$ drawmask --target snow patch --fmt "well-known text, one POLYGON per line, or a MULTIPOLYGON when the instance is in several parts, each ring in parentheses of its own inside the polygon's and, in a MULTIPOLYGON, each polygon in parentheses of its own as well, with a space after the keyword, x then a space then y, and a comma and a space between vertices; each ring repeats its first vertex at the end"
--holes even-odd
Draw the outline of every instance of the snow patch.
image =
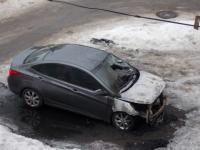
POLYGON ((10 131, 10 129, 4 126, 0 125, 0 146, 1 150, 60 150, 57 148, 51 148, 51 147, 46 145, 41 142, 40 141, 29 138, 24 137, 20 135, 15 134, 10 131))
MULTIPOLYGON (((95 46, 88 42, 94 38, 99 39, 103 39, 105 38, 113 41, 120 46, 123 47, 135 49, 149 50, 170 51, 180 51, 187 50, 198 51, 200 46, 200 32, 192 28, 194 27, 183 26, 175 24, 166 23, 146 20, 141 19, 129 18, 122 18, 112 19, 104 21, 99 21, 94 23, 90 23, 80 26, 82 27, 77 27, 69 29, 63 29, 62 32, 55 35, 51 38, 44 41, 44 42, 57 43, 76 43, 80 44, 83 43, 84 45, 95 46)), ((177 20, 177 21, 185 23, 193 24, 194 20, 185 19, 177 20)), ((147 15, 143 15, 148 17, 148 16, 152 17, 153 15, 147 15)), ((188 14, 190 16, 192 15, 188 14)))
POLYGON ((199 109, 200 111, 200 99, 199 101, 200 93, 200 76, 192 76, 194 77, 183 78, 178 80, 173 83, 168 83, 168 87, 166 92, 170 95, 171 103, 178 108, 182 109, 186 111, 189 111, 193 109, 199 109))
POLYGON ((181 128, 176 131, 175 136, 171 143, 166 147, 168 148, 160 148, 156 150, 189 150, 187 149, 194 150, 199 150, 200 144, 200 110, 195 110, 197 111, 192 111, 192 112, 187 114, 187 119, 184 127, 181 128))
POLYGON ((70 143, 69 141, 68 143, 64 142, 52 141, 52 144, 57 147, 64 149, 72 149, 70 148, 74 147, 74 149, 87 150, 120 150, 122 149, 115 144, 110 143, 106 142, 99 140, 101 141, 95 141, 91 143, 82 145, 70 143))
POLYGON ((0 82, 6 84, 7 84, 7 79, 10 66, 8 63, 3 63, 5 64, 0 65, 0 82))
POLYGON ((23 13, 23 12, 28 10, 29 9, 34 9, 32 8, 37 7, 39 6, 45 2, 45 0, 2 0, 4 1, 0 2, 0 20, 3 19, 13 16, 15 16, 23 13))

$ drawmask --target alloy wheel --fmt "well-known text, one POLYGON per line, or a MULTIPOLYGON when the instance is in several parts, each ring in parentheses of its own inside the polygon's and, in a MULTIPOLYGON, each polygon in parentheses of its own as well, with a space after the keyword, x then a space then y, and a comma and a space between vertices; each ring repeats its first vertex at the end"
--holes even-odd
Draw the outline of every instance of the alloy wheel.
POLYGON ((127 130, 131 129, 131 128, 133 124, 133 120, 132 116, 129 115, 125 113, 121 112, 114 114, 113 121, 116 127, 122 130, 127 130))
POLYGON ((33 90, 32 90, 28 89, 30 90, 25 90, 23 94, 24 98, 25 101, 27 105, 34 108, 35 107, 39 107, 41 103, 41 100, 39 94, 33 90))

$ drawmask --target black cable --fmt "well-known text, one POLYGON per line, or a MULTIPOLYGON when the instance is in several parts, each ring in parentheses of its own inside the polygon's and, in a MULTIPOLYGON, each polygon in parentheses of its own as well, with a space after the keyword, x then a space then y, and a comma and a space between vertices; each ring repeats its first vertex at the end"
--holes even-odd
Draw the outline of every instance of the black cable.
MULTIPOLYGON (((128 16, 132 17, 145 19, 164 22, 170 23, 177 24, 181 25, 194 27, 194 25, 190 24, 184 23, 173 21, 172 21, 161 19, 149 17, 147 17, 136 15, 129 14, 127 13, 119 12, 112 10, 105 9, 92 7, 85 6, 77 4, 64 1, 58 0, 47 0, 53 2, 62 3, 73 6, 86 9, 94 10, 98 10, 112 13, 117 14, 128 16)), ((198 27, 200 27, 199 25, 198 27)))

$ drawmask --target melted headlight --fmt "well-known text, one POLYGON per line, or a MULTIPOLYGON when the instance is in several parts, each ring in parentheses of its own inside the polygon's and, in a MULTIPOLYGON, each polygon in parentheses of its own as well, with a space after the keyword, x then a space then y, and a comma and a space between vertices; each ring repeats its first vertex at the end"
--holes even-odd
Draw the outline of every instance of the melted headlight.
POLYGON ((148 105, 147 104, 143 104, 131 103, 131 104, 134 108, 136 111, 141 112, 146 112, 147 108, 148 110, 148 105))

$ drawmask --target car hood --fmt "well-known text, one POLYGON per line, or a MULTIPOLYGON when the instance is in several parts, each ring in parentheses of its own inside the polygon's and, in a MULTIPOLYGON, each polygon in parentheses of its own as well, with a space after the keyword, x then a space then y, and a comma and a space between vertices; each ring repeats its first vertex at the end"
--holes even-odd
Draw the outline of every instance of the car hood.
POLYGON ((129 89, 121 94, 121 99, 131 102, 142 104, 149 104, 153 103, 162 92, 165 87, 166 84, 165 83, 161 78, 155 75, 148 73, 144 71, 140 71, 140 76, 136 83, 129 89))

